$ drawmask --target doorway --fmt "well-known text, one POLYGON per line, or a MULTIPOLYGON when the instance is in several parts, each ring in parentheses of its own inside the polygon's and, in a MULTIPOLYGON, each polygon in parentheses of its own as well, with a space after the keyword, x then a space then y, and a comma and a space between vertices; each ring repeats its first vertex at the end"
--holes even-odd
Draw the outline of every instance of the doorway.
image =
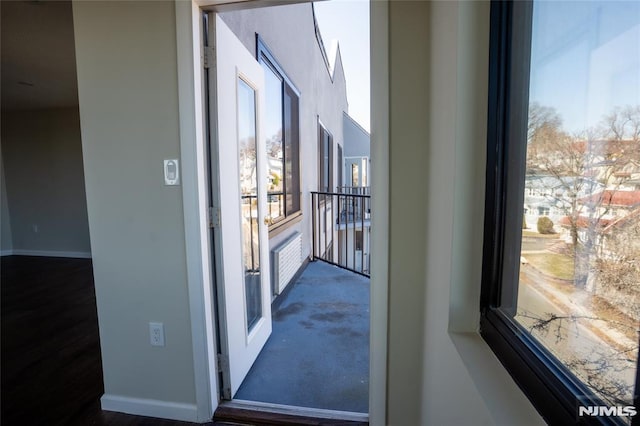
MULTIPOLYGON (((267 25, 258 18, 261 12, 266 22, 275 12, 267 9, 208 15, 209 39, 214 40, 215 73, 209 71, 210 118, 215 122, 211 139, 212 164, 219 166, 212 175, 212 209, 220 214, 219 228, 213 230, 216 253, 217 290, 223 399, 238 399, 238 395, 249 395, 243 382, 277 324, 273 324, 302 310, 304 303, 334 308, 330 313, 314 312, 309 316, 324 322, 329 333, 366 336, 366 377, 359 377, 360 385, 365 384, 364 408, 347 408, 346 411, 368 411, 368 279, 356 275, 354 282, 367 282, 362 316, 366 315, 366 329, 358 332, 339 326, 338 322, 349 316, 345 313, 356 304, 336 299, 329 301, 297 299, 300 296, 294 292, 317 277, 318 271, 310 270, 311 280, 306 280, 305 273, 313 268, 329 275, 340 269, 329 265, 308 267, 313 237, 311 191, 306 193, 298 188, 316 189, 320 167, 315 167, 317 140, 303 137, 309 130, 310 117, 314 121, 313 133, 319 120, 335 134, 330 159, 333 186, 325 189, 331 194, 345 185, 338 181, 346 164, 337 164, 337 153, 348 142, 341 136, 345 111, 347 111, 344 70, 337 45, 328 52, 319 31, 311 3, 278 7, 278 20, 287 14, 307 13, 311 47, 307 56, 283 53, 282 39, 269 33, 267 25), (344 99, 328 102, 332 91, 343 92, 344 99), (302 81, 299 75, 312 74, 319 82, 302 81), (311 100, 320 92, 324 94, 315 106, 311 100), (317 114, 309 116, 306 110, 315 108, 317 114), (259 252, 259 272, 254 263, 259 252), (273 215, 273 205, 277 205, 277 215, 273 215), (325 83, 329 89, 318 90, 325 83), (307 86, 316 84, 312 91, 307 86)), ((340 214, 339 208, 325 208, 326 222, 334 223, 340 214)), ((298 325, 310 330, 317 325, 307 319, 296 318, 298 325)), ((326 364, 326 369, 340 369, 338 360, 326 364)), ((346 286, 338 286, 336 292, 344 292, 346 286)), ((310 408, 343 409, 343 407, 314 407, 310 408)), ((336 251, 339 247, 336 228, 336 251)), ((335 281, 347 281, 343 276, 335 281)))

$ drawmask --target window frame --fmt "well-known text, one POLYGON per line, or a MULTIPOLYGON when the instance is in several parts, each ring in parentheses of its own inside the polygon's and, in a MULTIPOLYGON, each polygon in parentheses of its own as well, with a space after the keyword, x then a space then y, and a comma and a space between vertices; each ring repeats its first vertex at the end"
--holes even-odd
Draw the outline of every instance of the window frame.
POLYGON ((318 191, 323 192, 333 192, 335 188, 333 187, 334 183, 333 177, 334 171, 333 151, 334 141, 333 135, 326 127, 318 117, 318 191), (328 139, 328 152, 325 152, 325 134, 328 139), (324 178, 327 177, 327 187, 324 186, 324 178), (324 163, 325 153, 327 158, 327 164, 324 163))
MULTIPOLYGON (((552 424, 619 424, 620 419, 612 417, 577 417, 577 407, 581 404, 604 405, 600 400, 523 327, 514 320, 517 295, 522 215, 524 211, 526 132, 528 112, 530 48, 531 44, 533 1, 492 1, 490 16, 490 41, 486 184, 481 303, 480 333, 495 354, 544 419, 552 424)), ((639 372, 637 368, 634 403, 638 410, 638 394, 639 372)), ((633 420, 633 424, 640 420, 640 412, 633 420)))
POLYGON ((298 218, 302 215, 302 201, 300 167, 300 102, 301 96, 300 92, 279 63, 258 33, 256 33, 256 59, 260 65, 270 68, 282 81, 281 99, 282 111, 282 149, 283 157, 282 161, 283 173, 282 191, 283 195, 283 215, 269 224, 269 232, 273 231, 285 224, 298 218), (295 97, 295 102, 297 109, 294 114, 291 110, 287 115, 286 96, 295 97), (287 169, 287 146, 290 142, 295 147, 291 151, 295 153, 291 160, 292 170, 287 169), (296 116, 297 122, 295 126, 290 126, 292 137, 289 141, 287 137, 287 119, 296 116), (287 195, 295 197, 291 204, 298 207, 290 211, 287 208, 288 204, 287 195), (289 179, 287 173, 293 173, 290 180, 294 182, 292 186, 293 192, 289 192, 287 183, 289 179))

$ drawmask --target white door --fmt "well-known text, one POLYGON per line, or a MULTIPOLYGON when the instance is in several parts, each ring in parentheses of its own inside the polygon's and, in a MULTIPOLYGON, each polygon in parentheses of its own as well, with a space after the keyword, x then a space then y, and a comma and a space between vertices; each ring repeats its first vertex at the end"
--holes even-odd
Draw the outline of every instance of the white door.
POLYGON ((271 318, 268 243, 267 226, 263 223, 266 216, 266 146, 263 142, 264 76, 262 68, 219 17, 209 20, 215 28, 209 34, 215 34, 215 71, 209 73, 212 99, 217 103, 214 131, 214 149, 218 149, 214 159, 217 168, 218 191, 217 204, 220 214, 220 223, 217 244, 221 252, 216 264, 220 281, 218 288, 221 349, 226 359, 223 374, 223 398, 233 397, 268 338, 272 330, 271 318))

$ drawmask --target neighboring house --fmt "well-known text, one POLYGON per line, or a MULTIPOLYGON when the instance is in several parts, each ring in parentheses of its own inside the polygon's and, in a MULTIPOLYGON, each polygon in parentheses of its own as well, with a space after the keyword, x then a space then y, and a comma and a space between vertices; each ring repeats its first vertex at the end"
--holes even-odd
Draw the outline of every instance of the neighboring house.
MULTIPOLYGON (((344 142, 344 151, 342 154, 344 157, 344 178, 341 185, 347 189, 351 187, 356 188, 369 188, 371 180, 370 134, 350 116, 346 112, 343 114, 344 142)), ((366 189, 355 193, 367 193, 366 189)))
POLYGON ((640 203, 638 206, 612 221, 605 226, 602 231, 603 236, 600 251, 603 256, 614 259, 623 259, 627 261, 634 259, 640 251, 640 203))
POLYGON ((603 249, 602 240, 602 236, 609 231, 614 223, 625 223, 620 221, 640 207, 640 191, 618 190, 606 189, 578 199, 575 219, 571 220, 569 216, 565 216, 561 217, 559 223, 565 233, 565 240, 571 242, 570 230, 574 225, 577 229, 578 235, 581 241, 592 240, 598 245, 599 249, 603 249), (589 237, 588 232, 595 233, 595 239, 589 237))
POLYGON ((640 190, 626 190, 606 189, 578 199, 578 204, 584 207, 585 213, 593 212, 596 217, 612 220, 617 218, 626 216, 633 210, 640 206, 640 190))
POLYGON ((554 224, 559 224, 563 217, 571 212, 571 204, 573 199, 584 197, 596 190, 601 190, 603 185, 591 179, 583 178, 564 177, 560 178, 548 175, 530 175, 525 178, 524 212, 526 223, 529 228, 536 229, 537 220, 541 217, 548 217, 552 220, 554 224))

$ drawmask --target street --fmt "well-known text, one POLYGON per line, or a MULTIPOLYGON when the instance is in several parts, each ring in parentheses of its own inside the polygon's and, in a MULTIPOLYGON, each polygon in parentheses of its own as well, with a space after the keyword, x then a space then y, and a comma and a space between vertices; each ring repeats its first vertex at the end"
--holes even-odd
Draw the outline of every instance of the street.
POLYGON ((517 315, 515 319, 528 330, 555 356, 571 369, 581 380, 589 385, 605 390, 604 398, 613 399, 618 398, 628 402, 632 401, 633 387, 635 376, 635 360, 637 352, 637 342, 632 341, 618 331, 608 326, 607 322, 599 319, 581 303, 588 295, 580 291, 570 292, 560 290, 559 286, 572 285, 547 277, 530 265, 521 265, 517 315), (546 328, 534 328, 555 316, 560 318, 549 321, 546 328))

